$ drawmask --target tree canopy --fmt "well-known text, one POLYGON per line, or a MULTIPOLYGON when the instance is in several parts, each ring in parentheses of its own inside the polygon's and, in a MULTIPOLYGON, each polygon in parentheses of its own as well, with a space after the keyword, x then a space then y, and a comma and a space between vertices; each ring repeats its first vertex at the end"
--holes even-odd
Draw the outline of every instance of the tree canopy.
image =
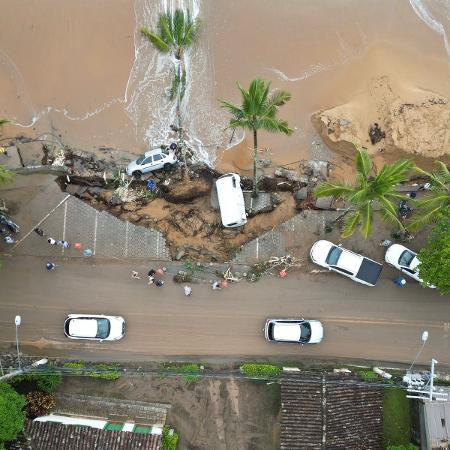
POLYGON ((426 246, 420 251, 418 257, 421 262, 420 267, 420 276, 425 284, 431 284, 437 287, 441 294, 450 294, 450 209, 443 211, 438 222, 433 229, 428 238, 426 246))
POLYGON ((344 223, 342 237, 350 237, 359 226, 362 235, 366 238, 372 233, 375 204, 378 206, 382 219, 400 229, 405 229, 398 216, 398 201, 407 198, 395 189, 398 185, 408 180, 408 175, 415 165, 410 160, 400 160, 393 164, 385 164, 377 174, 370 157, 365 149, 355 144, 357 150, 355 164, 357 173, 355 182, 351 184, 339 182, 327 182, 319 186, 315 191, 316 197, 328 197, 343 198, 347 203, 349 208, 344 223))
POLYGON ((14 390, 10 385, 5 382, 0 382, 0 449, 4 448, 4 443, 15 439, 18 433, 23 430, 25 418, 25 413, 24 409, 26 402, 25 398, 14 390))

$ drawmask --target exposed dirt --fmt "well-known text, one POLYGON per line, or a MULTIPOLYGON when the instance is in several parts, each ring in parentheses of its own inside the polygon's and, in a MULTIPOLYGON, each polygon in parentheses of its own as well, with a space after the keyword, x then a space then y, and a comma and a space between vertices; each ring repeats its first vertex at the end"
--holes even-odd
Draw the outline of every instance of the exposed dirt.
POLYGON ((280 385, 276 384, 269 384, 238 379, 202 379, 190 382, 182 377, 152 378, 123 378, 115 382, 100 381, 87 378, 69 377, 64 380, 61 391, 89 395, 96 395, 143 401, 168 403, 172 405, 167 418, 167 424, 175 428, 181 437, 179 450, 272 450, 279 448, 280 385))

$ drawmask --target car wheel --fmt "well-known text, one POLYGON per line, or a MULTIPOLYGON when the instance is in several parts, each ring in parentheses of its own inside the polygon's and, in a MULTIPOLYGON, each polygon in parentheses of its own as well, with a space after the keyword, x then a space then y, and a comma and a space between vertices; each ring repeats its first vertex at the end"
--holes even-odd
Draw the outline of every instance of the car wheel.
POLYGON ((136 179, 140 179, 142 176, 142 172, 140 171, 134 171, 133 173, 133 177, 138 178, 136 179))
POLYGON ((163 169, 166 171, 170 170, 172 165, 170 163, 166 163, 163 165, 163 169))

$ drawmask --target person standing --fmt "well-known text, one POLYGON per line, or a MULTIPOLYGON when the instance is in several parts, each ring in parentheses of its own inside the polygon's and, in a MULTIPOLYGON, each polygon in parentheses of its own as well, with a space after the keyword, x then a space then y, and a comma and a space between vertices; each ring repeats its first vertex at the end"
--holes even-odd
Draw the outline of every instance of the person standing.
POLYGON ((192 294, 192 289, 191 287, 186 285, 185 287, 184 285, 184 290, 185 296, 190 297, 192 294))
POLYGON ((11 236, 7 235, 4 239, 7 244, 14 244, 16 242, 11 236))
POLYGON ((211 286, 213 290, 221 290, 221 285, 219 281, 214 281, 216 282, 213 282, 211 286))
POLYGON ((393 281, 397 286, 402 288, 406 286, 407 283, 405 278, 400 276, 398 277, 396 277, 393 281))
POLYGON ((47 239, 47 242, 51 245, 56 245, 56 240, 50 237, 47 239))
POLYGON ((42 237, 44 236, 44 231, 40 228, 36 227, 34 230, 36 233, 37 234, 42 237))
POLYGON ((156 286, 161 288, 162 286, 163 288, 164 282, 164 281, 160 279, 155 279, 154 283, 155 285, 156 286))
POLYGON ((132 271, 132 278, 135 279, 140 279, 139 274, 137 271, 132 271))

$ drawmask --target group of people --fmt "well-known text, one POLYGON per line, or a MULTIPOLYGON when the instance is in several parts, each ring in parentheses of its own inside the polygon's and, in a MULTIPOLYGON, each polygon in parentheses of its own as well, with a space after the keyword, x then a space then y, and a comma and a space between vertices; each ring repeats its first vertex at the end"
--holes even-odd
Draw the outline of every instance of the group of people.
MULTIPOLYGON (((148 286, 154 285, 157 287, 163 287, 165 282, 162 278, 165 274, 167 270, 165 266, 161 268, 155 269, 151 268, 147 274, 148 278, 148 286)), ((210 281, 212 290, 220 290, 223 288, 227 287, 227 283, 225 280, 219 281, 210 281)), ((188 285, 184 285, 183 288, 185 296, 189 297, 192 296, 192 287, 188 285)), ((140 280, 141 278, 138 271, 133 270, 131 273, 131 278, 140 280)))

